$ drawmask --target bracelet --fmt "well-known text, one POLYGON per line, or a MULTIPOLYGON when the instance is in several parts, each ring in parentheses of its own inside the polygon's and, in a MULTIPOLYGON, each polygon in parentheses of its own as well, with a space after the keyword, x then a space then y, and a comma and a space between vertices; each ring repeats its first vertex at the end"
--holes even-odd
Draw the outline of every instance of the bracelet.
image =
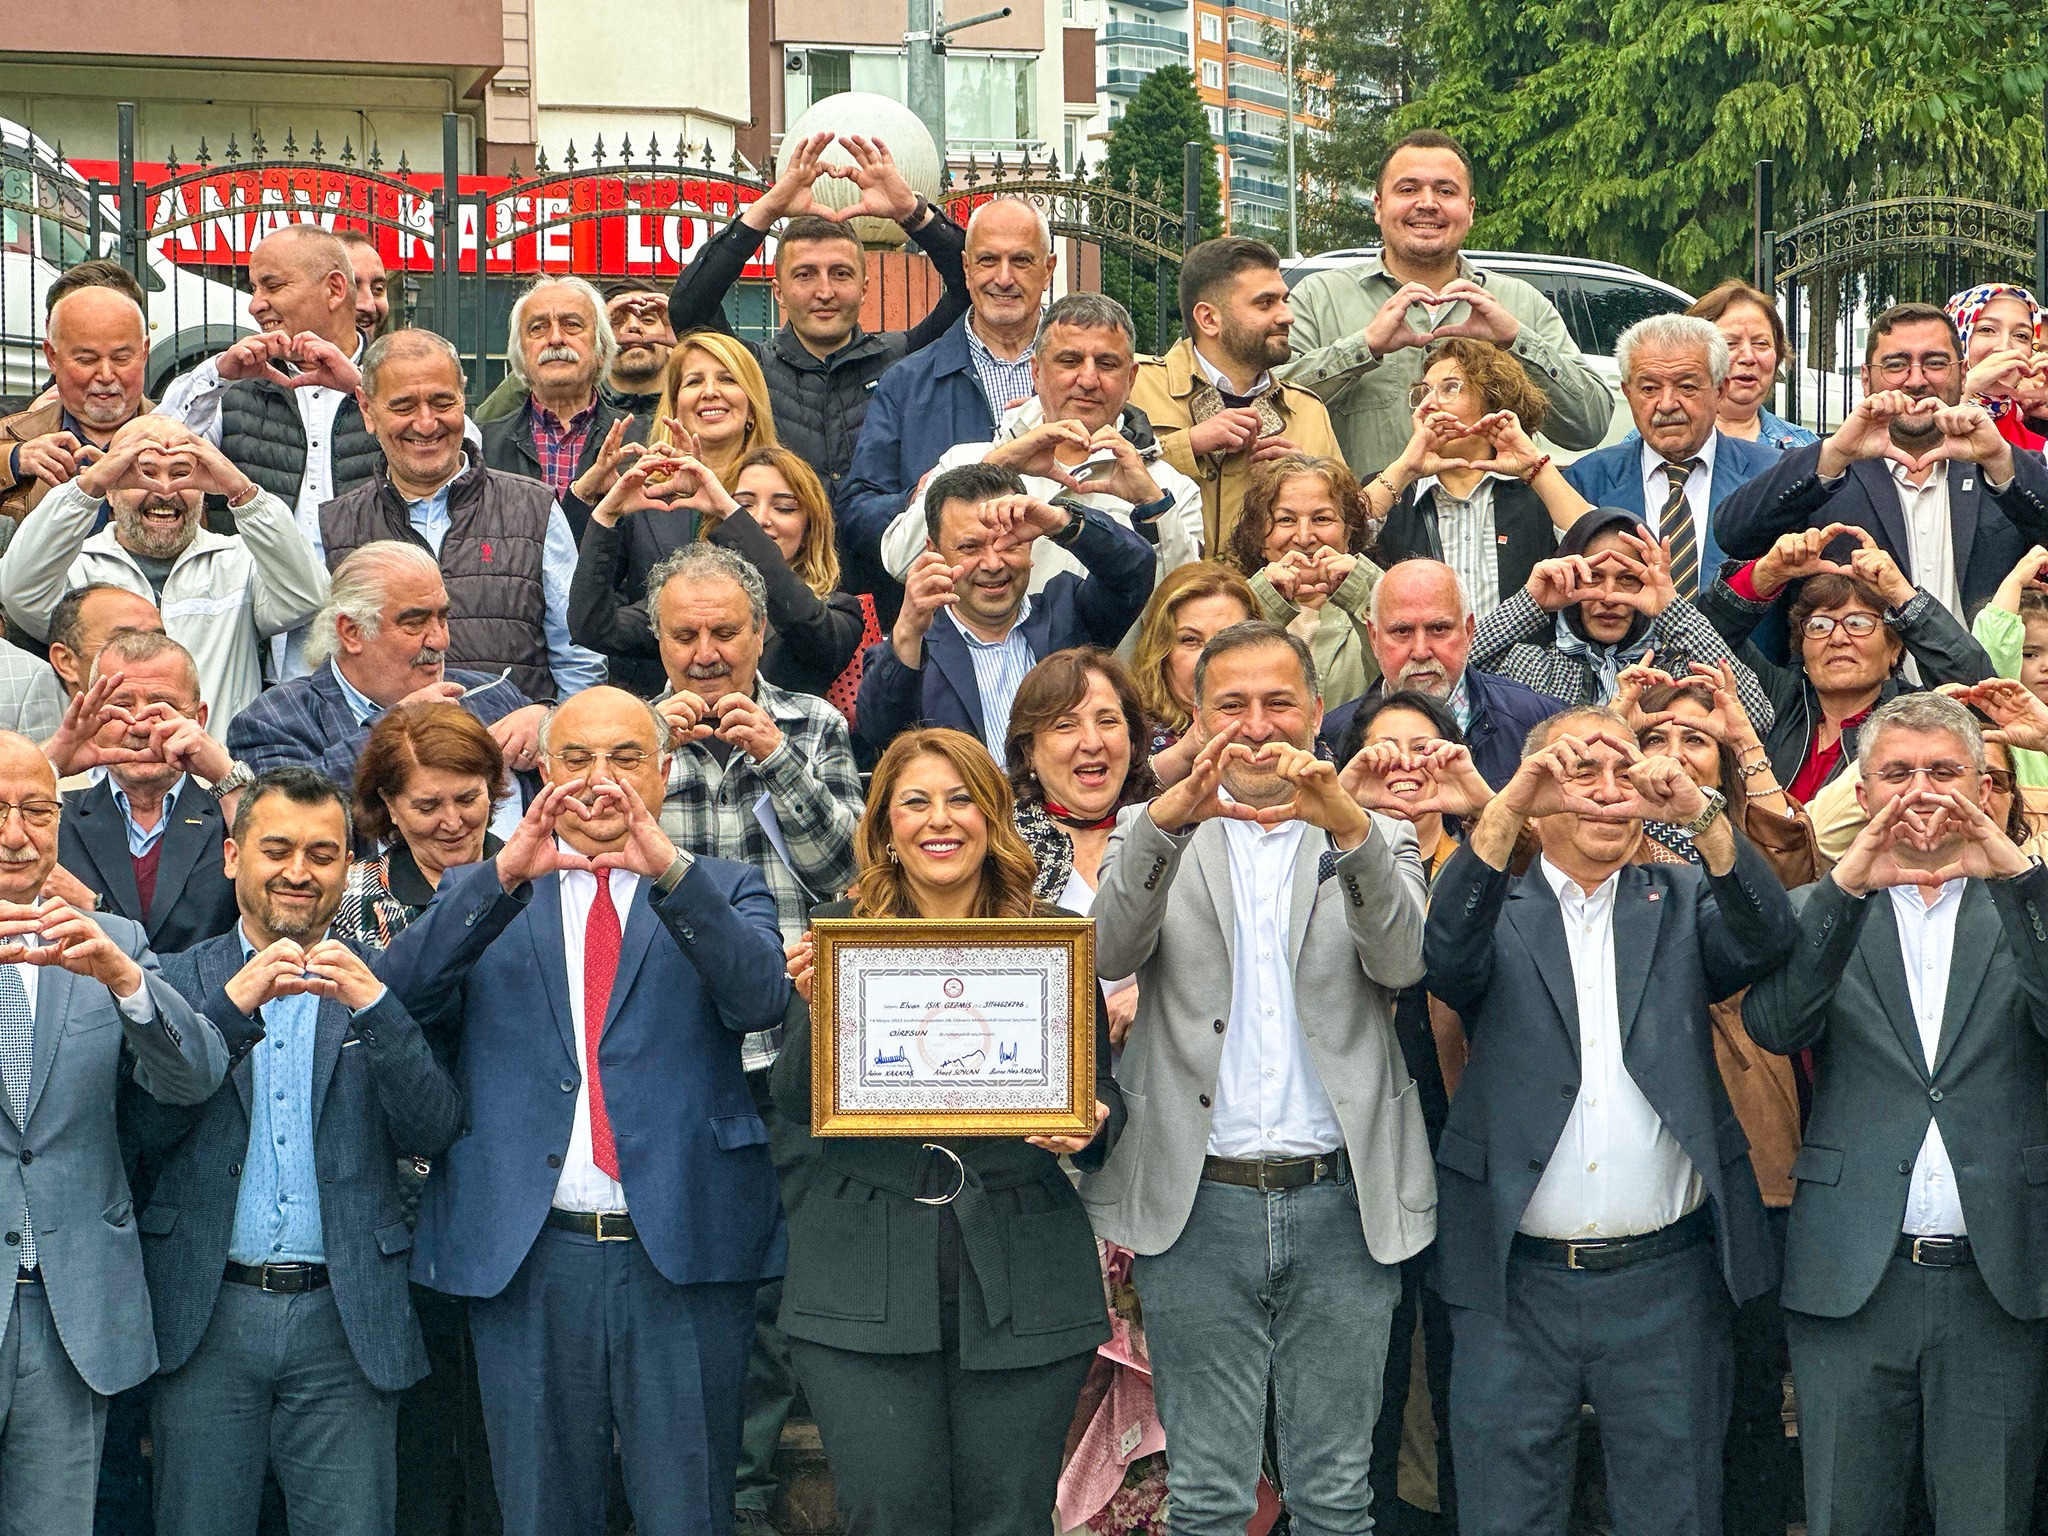
POLYGON ((234 510, 239 510, 245 508, 253 503, 261 493, 262 489, 260 485, 252 480, 247 493, 239 499, 225 499, 225 505, 234 510))
POLYGON ((1748 765, 1739 765, 1740 776, 1746 780, 1754 778, 1771 770, 1770 760, 1766 756, 1754 764, 1748 765))
POLYGON ((1527 474, 1521 477, 1524 484, 1532 484, 1534 479, 1547 467, 1552 463, 1552 455, 1545 454, 1533 465, 1527 474))
POLYGON ((921 193, 916 193, 912 210, 896 223, 908 233, 913 232, 924 222, 932 207, 927 198, 921 193))
POLYGON ((1398 502, 1401 493, 1392 485, 1383 472, 1374 477, 1373 483, 1383 485, 1386 489, 1391 500, 1398 502))

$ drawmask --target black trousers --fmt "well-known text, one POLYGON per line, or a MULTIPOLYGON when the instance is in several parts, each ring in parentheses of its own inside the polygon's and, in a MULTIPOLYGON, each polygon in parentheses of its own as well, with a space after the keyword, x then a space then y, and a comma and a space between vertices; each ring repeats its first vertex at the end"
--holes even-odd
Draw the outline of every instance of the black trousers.
MULTIPOLYGON (((1797 1506, 1799 1483, 1799 1446, 1784 1433, 1782 1384, 1787 1360, 1785 1315, 1776 1288, 1739 1306, 1733 1324, 1733 1401, 1724 1455, 1724 1524, 1726 1536, 1783 1536, 1797 1506)), ((1788 1211, 1774 1207, 1766 1211, 1778 1253, 1782 1256, 1788 1211)))
POLYGON ((963 1370, 955 1347, 919 1355, 873 1355, 791 1339, 792 1356, 831 1464, 843 1536, 1045 1536, 1050 1527, 1067 1431, 1093 1355, 1086 1353, 1037 1367, 990 1371, 963 1370))
POLYGON ((494 1490, 465 1300, 413 1285, 411 1295, 422 1331, 432 1374, 404 1392, 399 1405, 397 1536, 499 1536, 502 1526, 494 1490))
POLYGON ((2036 1471, 2044 1439, 2044 1369, 2048 1369, 2048 1321, 2018 1321, 1997 1304, 1975 1266, 1932 1269, 1894 1257, 1871 1299, 1854 1315, 1838 1319, 1787 1312, 1787 1326, 1799 1406, 1809 1536, 1890 1536, 1902 1530, 1918 1445, 1933 1528, 1941 1536, 2021 1536, 2029 1527, 2036 1471))
POLYGON ((1461 1536, 1557 1536, 1566 1529, 1575 1478, 1582 1404, 1599 1415, 1610 1510, 1617 1536, 1720 1536, 1722 1451, 1731 1398, 1730 1301, 1711 1242, 1672 1255, 1604 1273, 1510 1257, 1505 1318, 1454 1306, 1451 1412, 1461 1536))

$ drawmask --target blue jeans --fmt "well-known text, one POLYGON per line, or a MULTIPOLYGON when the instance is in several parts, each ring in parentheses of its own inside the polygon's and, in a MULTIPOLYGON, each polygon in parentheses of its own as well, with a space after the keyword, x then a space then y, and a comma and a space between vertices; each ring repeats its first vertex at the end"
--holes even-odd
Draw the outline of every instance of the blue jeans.
POLYGON ((1174 1536, 1241 1536, 1255 1508, 1270 1388, 1281 1484, 1296 1536, 1351 1536, 1371 1530, 1369 1470, 1373 1427, 1380 1400, 1390 1324, 1401 1290, 1399 1268, 1378 1264, 1367 1250, 1354 1186, 1348 1179, 1271 1193, 1203 1180, 1181 1236, 1166 1252, 1134 1261, 1157 1405, 1167 1438, 1169 1521, 1174 1536))

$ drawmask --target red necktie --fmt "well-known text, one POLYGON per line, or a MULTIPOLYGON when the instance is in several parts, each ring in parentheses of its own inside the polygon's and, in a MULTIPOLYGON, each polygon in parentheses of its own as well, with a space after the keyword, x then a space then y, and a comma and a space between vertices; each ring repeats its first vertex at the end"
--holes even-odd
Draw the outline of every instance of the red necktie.
POLYGON ((620 1176, 613 1132, 606 1109, 599 1065, 599 1046, 617 970, 621 946, 621 924, 608 887, 608 870, 596 870, 596 894, 587 921, 584 949, 584 1027, 592 1154, 595 1166, 616 1182, 620 1176))

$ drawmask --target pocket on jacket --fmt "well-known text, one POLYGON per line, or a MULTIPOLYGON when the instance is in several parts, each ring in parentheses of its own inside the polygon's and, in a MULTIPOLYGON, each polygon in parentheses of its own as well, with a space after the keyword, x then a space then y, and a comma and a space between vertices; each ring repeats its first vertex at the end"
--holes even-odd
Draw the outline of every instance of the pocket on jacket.
MULTIPOLYGON (((1844 1159, 1843 1150, 1809 1144, 1801 1147, 1792 1164, 1791 1174, 1795 1181, 1831 1186, 1839 1185, 1844 1159)), ((2048 1148, 2042 1148, 2043 1153, 2048 1155, 2048 1148)))
POLYGON ((65 1033, 71 1035, 81 1035, 109 1027, 117 1023, 120 1017, 116 1008, 110 1004, 73 1012, 67 1023, 65 1033))
MULTIPOLYGON (((1437 1185, 1425 1127, 1419 1104, 1419 1086, 1412 1081, 1389 1101, 1389 1111, 1394 1117, 1394 1144, 1398 1162, 1396 1193, 1402 1207, 1413 1214, 1434 1211, 1438 1203, 1437 1185)), ((1354 1190, 1358 1172, 1354 1169, 1354 1190)))
POLYGON ((1436 1157, 1437 1165, 1473 1180, 1483 1182, 1487 1174, 1487 1149, 1481 1144, 1448 1127, 1441 1134, 1436 1157))
POLYGON ((2032 1185, 2048 1183, 2048 1145, 2025 1148, 2022 1154, 2025 1183, 2032 1185))
POLYGON ((152 1236, 167 1236, 174 1230, 179 1216, 179 1206, 153 1203, 144 1208, 140 1214, 138 1225, 141 1234, 152 1236))
POLYGON ((766 1145, 769 1141, 769 1133, 764 1121, 758 1114, 748 1114, 711 1117, 711 1124, 716 1142, 721 1150, 732 1151, 755 1145, 766 1145))
POLYGON ((1066 1331, 1105 1320, 1107 1311, 1091 1228, 1083 1211, 1071 1204, 1060 1209, 1012 1215, 1005 1224, 1013 1331, 1020 1336, 1066 1331))
POLYGON ((878 1201, 848 1201, 812 1192, 790 1217, 790 1252, 785 1286, 792 1310, 809 1316, 872 1323, 884 1322, 887 1315, 888 1204, 878 1201))
POLYGON ((133 1200, 125 1197, 113 1203, 102 1212, 102 1220, 108 1225, 117 1229, 126 1229, 133 1218, 133 1200))
POLYGON ((375 1233, 380 1252, 387 1257, 408 1252, 413 1247, 414 1235, 412 1229, 402 1220, 379 1227, 375 1233))

